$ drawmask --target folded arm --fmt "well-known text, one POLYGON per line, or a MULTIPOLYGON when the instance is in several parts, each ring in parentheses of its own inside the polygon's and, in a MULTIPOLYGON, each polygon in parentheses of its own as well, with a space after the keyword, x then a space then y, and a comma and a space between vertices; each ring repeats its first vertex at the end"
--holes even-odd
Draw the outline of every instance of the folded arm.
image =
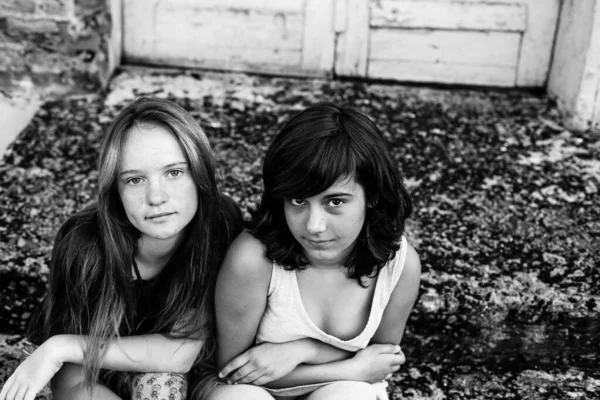
MULTIPOLYGON (((107 350, 100 363, 101 368, 124 371, 151 372, 172 372, 187 373, 191 368, 203 344, 203 340, 177 339, 172 339, 160 334, 124 337, 114 340, 107 344, 107 350)), ((84 350, 87 345, 87 337, 78 335, 57 335, 48 339, 21 363, 5 383, 0 392, 0 400, 32 400, 35 396, 59 371, 65 363, 69 363, 82 365, 84 361, 84 350)))
MULTIPOLYGON (((172 338, 159 334, 142 335, 122 337, 111 341, 107 346, 107 350, 100 364, 102 368, 112 370, 146 372, 168 372, 187 373, 193 365, 195 360, 203 345, 203 341, 199 340, 172 338)), ((86 336, 70 335, 58 335, 51 337, 48 341, 53 348, 53 352, 57 361, 78 364, 84 364, 84 350, 88 344, 86 336)))

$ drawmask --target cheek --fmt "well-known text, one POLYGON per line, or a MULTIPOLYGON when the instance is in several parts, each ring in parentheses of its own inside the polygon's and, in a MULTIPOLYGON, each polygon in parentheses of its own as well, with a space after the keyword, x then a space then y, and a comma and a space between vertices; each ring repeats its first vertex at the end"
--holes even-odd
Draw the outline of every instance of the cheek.
POLYGON ((177 197, 181 199, 181 205, 183 208, 181 211, 191 220, 196 213, 199 203, 198 195, 196 187, 194 182, 190 178, 190 180, 177 189, 178 193, 172 197, 177 197))
POLYGON ((128 215, 134 214, 139 208, 141 202, 139 196, 137 196, 129 190, 120 190, 119 193, 121 202, 125 210, 128 215))
POLYGON ((293 236, 298 236, 297 234, 299 230, 299 225, 301 224, 299 215, 288 210, 284 206, 284 215, 288 229, 289 229, 293 236))
POLYGON ((357 210, 352 217, 347 219, 347 223, 345 227, 345 232, 351 232, 354 239, 359 235, 364 226, 365 220, 366 215, 364 210, 357 210))

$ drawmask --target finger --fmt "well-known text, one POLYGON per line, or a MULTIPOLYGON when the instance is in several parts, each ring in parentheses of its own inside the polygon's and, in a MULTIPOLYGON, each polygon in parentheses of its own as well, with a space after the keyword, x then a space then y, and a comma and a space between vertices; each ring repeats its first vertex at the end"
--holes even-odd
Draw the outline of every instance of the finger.
POLYGON ((406 362, 406 358, 404 354, 403 353, 399 353, 401 354, 394 355, 394 359, 396 360, 395 364, 397 364, 401 365, 405 363, 406 362))
POLYGON ((24 400, 26 394, 28 389, 28 385, 24 385, 20 387, 15 396, 15 400, 24 400))
POLYGON ((18 391, 19 387, 19 385, 14 382, 13 382, 7 392, 6 396, 6 400, 14 400, 18 391))
POLYGON ((1 391, 0 392, 0 400, 6 400, 7 398, 8 393, 13 384, 14 380, 15 380, 14 373, 13 373, 4 384, 1 391))
POLYGON ((24 400, 35 400, 36 394, 37 396, 37 391, 32 388, 29 388, 26 393, 24 400))
POLYGON ((248 362, 248 358, 246 354, 247 353, 244 353, 240 355, 231 360, 226 366, 222 368, 218 375, 220 379, 226 376, 227 376, 232 372, 238 369, 243 366, 248 362))
POLYGON ((251 383, 252 385, 259 386, 263 386, 268 383, 274 381, 268 375, 264 375, 260 377, 252 382, 251 383))
POLYGON ((388 380, 392 378, 393 373, 389 373, 389 374, 385 376, 383 380, 388 380))
POLYGON ((241 383, 240 381, 246 377, 249 374, 255 371, 254 367, 249 363, 238 369, 230 375, 229 380, 233 383, 241 383))
POLYGON ((243 378, 238 381, 237 383, 242 384, 254 384, 252 383, 261 377, 261 374, 257 371, 253 371, 247 375, 243 378))
POLYGON ((378 349, 380 353, 385 354, 394 354, 400 352, 400 346, 391 344, 382 344, 378 349))

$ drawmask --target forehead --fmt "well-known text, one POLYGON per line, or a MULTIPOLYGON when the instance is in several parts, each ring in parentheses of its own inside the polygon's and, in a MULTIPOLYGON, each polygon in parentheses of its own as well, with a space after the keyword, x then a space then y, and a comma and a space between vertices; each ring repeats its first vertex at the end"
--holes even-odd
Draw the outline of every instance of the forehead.
POLYGON ((163 127, 156 125, 139 125, 133 127, 127 134, 121 152, 121 157, 120 170, 135 168, 141 168, 156 165, 162 165, 177 162, 185 161, 185 156, 175 136, 169 131, 163 127))
POLYGON ((356 195, 364 192, 364 190, 360 184, 355 180, 354 175, 349 176, 342 176, 337 179, 331 186, 318 195, 327 195, 333 193, 346 193, 356 195))

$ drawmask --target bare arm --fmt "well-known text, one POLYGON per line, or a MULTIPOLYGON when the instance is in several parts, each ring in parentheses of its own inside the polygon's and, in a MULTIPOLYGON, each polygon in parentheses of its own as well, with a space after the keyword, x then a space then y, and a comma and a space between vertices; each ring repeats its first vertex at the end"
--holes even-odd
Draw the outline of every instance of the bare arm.
MULTIPOLYGON (((353 354, 310 338, 284 343, 264 343, 254 347, 255 338, 263 314, 266 308, 268 291, 273 265, 263 256, 264 250, 259 241, 247 233, 242 233, 230 247, 217 279, 215 304, 217 325, 217 363, 221 371, 220 376, 232 382, 261 384, 264 380, 273 380, 273 374, 280 378, 283 370, 285 375, 302 363, 320 364, 350 358, 353 354)), ((331 365, 331 373, 339 373, 335 365, 331 365)), ((320 375, 318 370, 313 374, 315 379, 320 375)))
POLYGON ((382 317, 382 321, 370 343, 391 344, 400 344, 409 315, 413 307, 417 297, 420 283, 421 265, 418 255, 412 246, 408 245, 404 267, 401 275, 382 317))
MULTIPOLYGON (((111 370, 145 372, 168 372, 187 373, 193 365, 195 360, 203 345, 204 340, 180 339, 175 339, 159 334, 142 335, 122 337, 114 340, 109 343, 105 354, 100 364, 102 368, 111 370)), ((58 354, 61 362, 68 362, 76 364, 84 364, 84 350, 87 344, 86 336, 70 335, 56 335, 49 339, 58 354)))
MULTIPOLYGON (((107 351, 101 362, 101 368, 126 371, 153 372, 174 372, 187 373, 191 368, 203 344, 203 340, 172 339, 159 334, 153 334, 118 338, 107 344, 107 351)), ((87 344, 87 337, 78 335, 56 335, 47 340, 27 358, 21 363, 5 383, 0 392, 0 400, 33 400, 35 396, 54 376, 61 369, 65 363, 84 364, 84 349, 87 344)))
POLYGON ((398 345, 401 341, 409 315, 415 303, 419 290, 421 267, 419 258, 413 247, 408 245, 407 253, 402 273, 385 310, 380 325, 371 341, 371 345, 357 353, 354 357, 348 360, 313 366, 309 365, 300 365, 289 374, 278 380, 267 383, 266 385, 273 388, 286 387, 311 383, 317 383, 343 379, 358 380, 370 382, 380 380, 399 369, 400 365, 406 361, 398 345))
POLYGON ((415 250, 409 245, 402 274, 383 315, 382 321, 369 347, 354 354, 337 349, 327 344, 305 339, 281 344, 264 344, 254 347, 237 357, 223 369, 223 377, 231 372, 230 381, 240 383, 249 383, 277 388, 339 380, 357 380, 370 382, 383 379, 391 372, 396 371, 405 359, 398 345, 404 331, 408 317, 413 306, 418 292, 420 277, 420 262, 415 250), (281 359, 290 357, 290 362, 286 363, 281 359))
POLYGON ((217 328, 217 364, 220 369, 235 357, 252 347, 263 314, 266 307, 268 291, 272 269, 272 265, 263 255, 264 250, 259 241, 243 231, 231 245, 218 275, 215 293, 215 304, 217 328))
POLYGON ((404 356, 401 352, 399 346, 387 344, 375 344, 357 352, 352 358, 316 365, 300 364, 290 373, 279 379, 262 384, 270 388, 281 388, 343 380, 362 381, 371 383, 387 379, 391 373, 396 371, 404 361, 404 356))

